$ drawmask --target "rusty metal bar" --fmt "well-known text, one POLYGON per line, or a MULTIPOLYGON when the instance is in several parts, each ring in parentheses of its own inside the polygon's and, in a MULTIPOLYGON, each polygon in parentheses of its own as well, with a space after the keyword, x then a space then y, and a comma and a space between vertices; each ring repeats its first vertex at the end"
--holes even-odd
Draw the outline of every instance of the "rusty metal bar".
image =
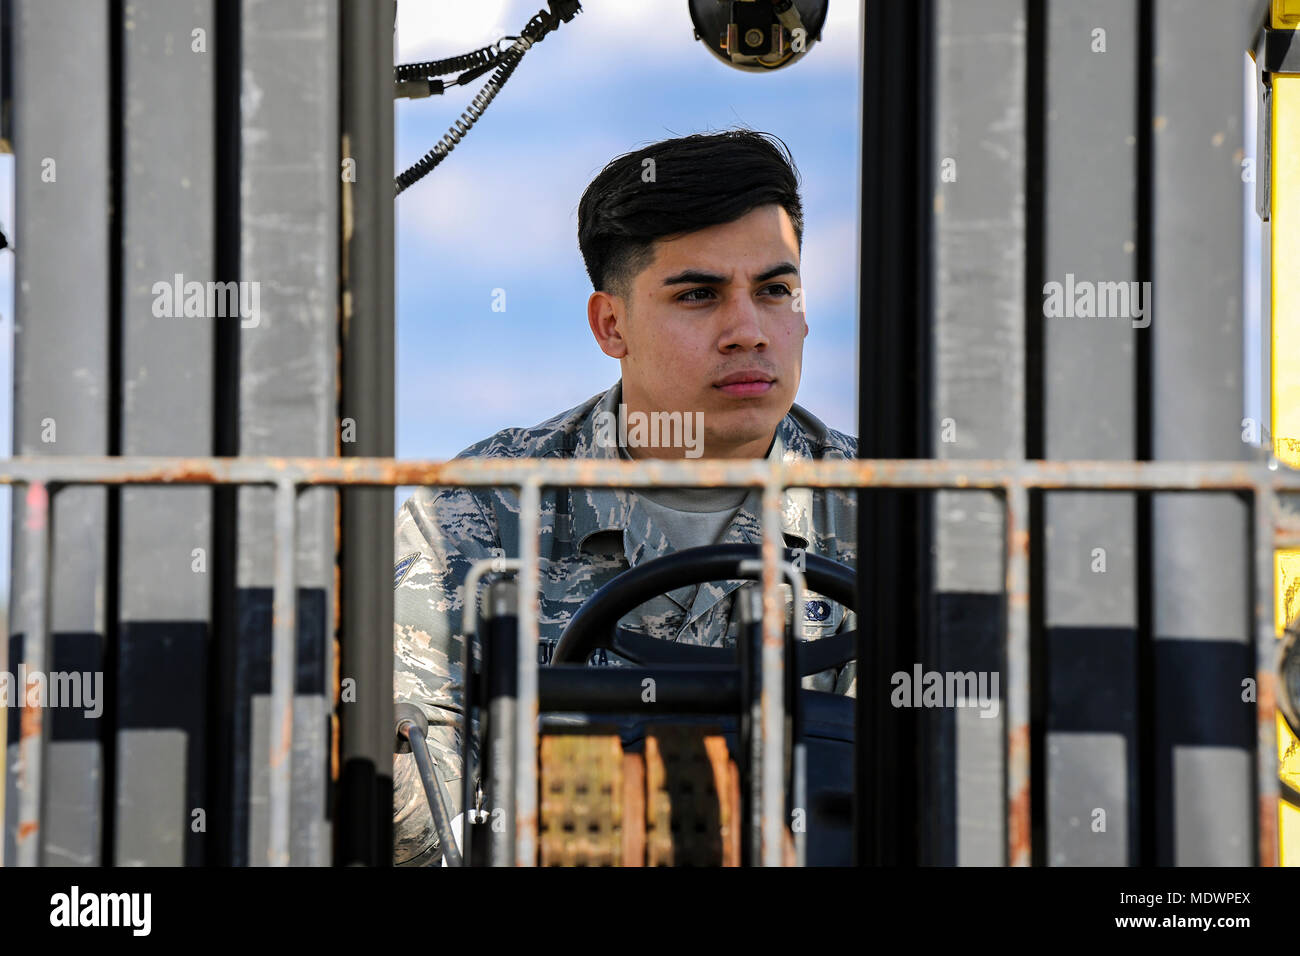
MULTIPOLYGON (((1009 864, 1029 863, 1028 618, 1028 490, 1245 491, 1254 494, 1258 710, 1259 850, 1261 864, 1276 860, 1273 699, 1272 550, 1300 544, 1300 532, 1278 515, 1278 493, 1300 491, 1300 471, 1270 468, 1263 462, 1069 462, 866 460, 835 462, 621 462, 462 459, 446 462, 398 462, 390 459, 69 457, 13 458, 0 462, 0 484, 28 483, 28 587, 23 597, 29 623, 24 654, 28 671, 44 670, 48 653, 49 493, 62 485, 191 484, 270 485, 276 490, 269 863, 288 864, 290 773, 294 690, 296 501, 301 487, 414 485, 513 486, 521 491, 521 556, 506 563, 519 569, 521 588, 535 596, 539 588, 541 490, 545 487, 739 486, 763 489, 763 766, 760 773, 764 865, 778 865, 785 859, 783 780, 785 707, 779 690, 786 665, 778 588, 783 573, 777 530, 782 490, 791 487, 832 488, 989 489, 1003 494, 1006 502, 1007 694, 1006 786, 1009 864)), ((517 771, 516 864, 533 865, 536 847, 536 750, 538 610, 535 600, 521 602, 516 767, 517 771)), ((18 775, 19 823, 17 863, 37 863, 41 809, 43 716, 39 708, 24 708, 18 775)), ((467 621, 474 598, 467 592, 467 621)))
POLYGON ((15 845, 17 866, 37 866, 42 864, 43 839, 40 831, 44 798, 44 767, 48 730, 42 701, 34 705, 28 700, 26 682, 31 675, 40 675, 47 680, 52 651, 50 644, 50 600, 49 579, 53 489, 41 482, 33 482, 27 488, 25 514, 25 576, 23 598, 25 618, 23 653, 24 669, 17 690, 22 703, 17 773, 18 821, 15 845))
POLYGON ((1256 663, 1258 847, 1258 865, 1277 866, 1279 851, 1278 810, 1279 791, 1276 714, 1276 659, 1278 643, 1275 632, 1274 587, 1274 547, 1272 543, 1277 505, 1276 495, 1271 489, 1258 489, 1254 496, 1253 505, 1254 595, 1253 627, 1256 663))
POLYGON ((762 841, 761 861, 763 866, 782 866, 784 861, 785 821, 784 760, 785 750, 785 614, 779 591, 782 558, 781 521, 782 486, 780 482, 780 463, 774 463, 762 493, 762 577, 761 722, 762 732, 760 809, 762 841))
POLYGON ((537 761, 538 673, 537 648, 539 637, 538 608, 540 547, 539 542, 542 480, 540 475, 533 474, 520 483, 520 584, 518 674, 516 722, 516 795, 515 802, 516 866, 533 866, 537 864, 537 761))
POLYGON ((489 804, 492 827, 486 835, 486 864, 493 867, 511 867, 517 864, 516 801, 517 794, 515 757, 517 753, 519 660, 518 621, 520 598, 517 581, 494 581, 487 589, 484 630, 480 647, 483 671, 479 689, 483 692, 480 714, 485 720, 479 738, 479 763, 484 771, 484 798, 489 804), (515 618, 513 630, 506 619, 515 618))
POLYGON ((201 484, 374 486, 414 485, 482 487, 523 485, 530 480, 548 487, 651 487, 662 484, 683 487, 763 487, 778 469, 785 487, 834 488, 870 487, 925 490, 955 488, 999 490, 1010 485, 1051 490, 1250 491, 1257 487, 1300 492, 1300 471, 1282 468, 1271 472, 1263 462, 1149 461, 1067 461, 875 459, 784 462, 711 460, 634 462, 594 460, 458 459, 447 461, 397 461, 385 458, 224 458, 31 456, 0 459, 0 484, 43 482, 64 485, 89 484, 201 484))
POLYGON ((1027 866, 1031 864, 1030 688, 1029 563, 1029 505, 1027 489, 1013 484, 1005 492, 1006 641, 1004 658, 1006 670, 1006 712, 1004 716, 1006 736, 1006 777, 1008 864, 1012 866, 1027 866))
MULTIPOLYGON (((787 673, 782 686, 783 694, 787 683, 792 678, 797 686, 800 682, 797 673, 791 678, 788 670, 796 667, 795 643, 804 641, 803 613, 806 578, 791 562, 781 561, 779 565, 781 575, 790 582, 792 590, 791 634, 788 640, 783 637, 783 657, 787 673)), ((806 745, 799 741, 800 729, 796 723, 791 722, 792 803, 794 808, 803 813, 806 821, 809 810, 806 801, 806 745)), ((795 865, 802 867, 806 861, 807 825, 794 830, 795 865)), ((762 574, 764 566, 761 559, 757 561, 741 561, 737 569, 739 574, 762 574)), ((784 631, 784 614, 781 618, 784 631)), ((790 719, 792 715, 786 714, 786 720, 790 719)))
POLYGON ((273 600, 272 607, 272 655, 269 804, 268 864, 272 866, 289 866, 290 828, 291 763, 296 660, 296 597, 295 572, 297 487, 290 481, 281 481, 276 486, 275 508, 273 600))
POLYGON ((763 836, 760 775, 763 758, 759 728, 762 722, 761 668, 762 647, 762 592, 745 585, 735 592, 739 625, 737 656, 739 684, 739 699, 737 736, 741 794, 740 824, 742 848, 741 861, 743 866, 759 866, 763 860, 763 836))

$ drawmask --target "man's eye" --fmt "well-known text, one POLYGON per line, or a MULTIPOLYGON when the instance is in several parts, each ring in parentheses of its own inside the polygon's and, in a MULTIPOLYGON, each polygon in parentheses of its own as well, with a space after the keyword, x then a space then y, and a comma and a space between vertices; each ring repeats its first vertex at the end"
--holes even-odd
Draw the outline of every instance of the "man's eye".
POLYGON ((701 298, 694 298, 696 293, 702 293, 708 296, 712 296, 713 292, 710 288, 701 288, 693 289, 685 293, 678 297, 678 301, 691 302, 707 301, 707 299, 701 298))
MULTIPOLYGON (((706 287, 701 287, 684 293, 678 297, 678 301, 687 302, 703 302, 715 297, 713 290, 706 287)), ((785 283, 774 283, 763 288, 762 293, 774 294, 778 297, 787 297, 792 294, 790 289, 785 283)))

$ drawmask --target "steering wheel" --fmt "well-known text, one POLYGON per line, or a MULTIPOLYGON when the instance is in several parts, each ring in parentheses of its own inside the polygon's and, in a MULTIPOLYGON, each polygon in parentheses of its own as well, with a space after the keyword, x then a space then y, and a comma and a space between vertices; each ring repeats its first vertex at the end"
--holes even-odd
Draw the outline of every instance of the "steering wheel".
MULTIPOLYGON (((760 559, 760 546, 748 544, 722 544, 692 548, 673 553, 631 568, 604 585, 574 614, 559 640, 552 657, 552 664, 585 664, 594 652, 603 648, 636 665, 673 664, 736 664, 735 649, 682 644, 631 632, 616 625, 621 618, 651 598, 687 585, 713 581, 759 578, 757 571, 741 571, 741 563, 760 559)), ((808 587, 852 610, 856 610, 856 571, 824 557, 803 552, 804 574, 808 587)), ((804 676, 841 666, 856 657, 856 630, 796 644, 798 674, 804 676)), ((796 554, 785 548, 782 559, 792 563, 796 554)))
MULTIPOLYGON (((551 665, 584 665, 595 651, 603 647, 635 665, 737 665, 737 650, 684 644, 633 633, 617 626, 620 618, 655 596, 693 583, 758 578, 759 572, 740 569, 742 562, 755 562, 761 557, 758 545, 726 544, 688 549, 661 557, 625 571, 596 592, 572 617, 553 652, 551 665)), ((807 860, 810 865, 851 866, 855 704, 853 697, 801 688, 799 709, 807 785, 807 860)), ((800 678, 838 667, 856 658, 856 630, 796 643, 794 668, 800 678)), ((856 612, 856 572, 850 567, 804 552, 803 574, 809 588, 856 612)), ((794 552, 784 550, 784 561, 793 562, 794 552)))

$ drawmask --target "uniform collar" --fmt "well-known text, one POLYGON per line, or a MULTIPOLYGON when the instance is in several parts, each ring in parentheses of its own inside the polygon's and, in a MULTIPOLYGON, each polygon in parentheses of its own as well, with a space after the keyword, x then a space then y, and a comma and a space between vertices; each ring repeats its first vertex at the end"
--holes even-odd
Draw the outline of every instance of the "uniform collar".
MULTIPOLYGON (((628 490, 600 488, 570 489, 573 541, 583 551, 595 534, 614 531, 622 532, 624 552, 630 566, 635 566, 641 561, 668 553, 670 549, 667 540, 644 508, 640 507, 638 496, 628 490)), ((578 426, 573 458, 619 460, 618 448, 606 446, 596 440, 597 421, 610 421, 600 413, 617 414, 622 397, 621 379, 605 393, 578 426)), ((811 540, 811 489, 790 489, 784 494, 781 516, 782 531, 789 546, 806 548, 811 540)), ((787 413, 778 425, 774 441, 766 458, 770 461, 790 461, 811 458, 809 441, 791 414, 787 413)), ((759 520, 761 495, 758 489, 752 489, 721 539, 722 543, 759 543, 761 539, 759 520)))

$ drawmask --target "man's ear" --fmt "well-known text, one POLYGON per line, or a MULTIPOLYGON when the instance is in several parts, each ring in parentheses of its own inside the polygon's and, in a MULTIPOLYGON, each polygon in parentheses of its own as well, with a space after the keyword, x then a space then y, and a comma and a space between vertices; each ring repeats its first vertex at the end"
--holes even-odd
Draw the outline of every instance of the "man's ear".
POLYGON ((591 293, 588 302, 588 315, 589 325, 598 344, 605 354, 616 359, 624 359, 628 350, 626 341, 622 333, 626 319, 626 310, 623 298, 601 291, 591 293))

